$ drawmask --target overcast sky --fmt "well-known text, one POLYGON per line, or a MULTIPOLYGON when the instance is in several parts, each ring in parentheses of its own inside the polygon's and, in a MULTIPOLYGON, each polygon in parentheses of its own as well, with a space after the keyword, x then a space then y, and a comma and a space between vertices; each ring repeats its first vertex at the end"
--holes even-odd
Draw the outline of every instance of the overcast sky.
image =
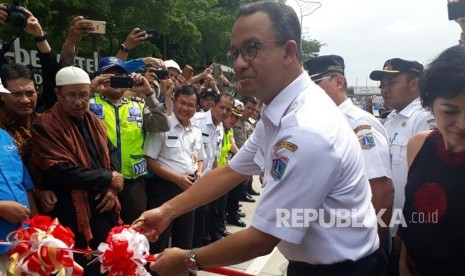
MULTIPOLYGON (((441 52, 450 46, 457 45, 460 34, 460 28, 456 22, 447 20, 447 0, 320 0, 321 7, 310 15, 303 17, 303 35, 327 44, 320 50, 320 55, 333 54, 341 55, 344 59, 346 68, 345 72, 349 85, 379 85, 368 77, 371 71, 381 69, 384 63, 388 59, 396 57, 418 61, 424 65, 433 59, 441 52)), ((300 10, 295 0, 287 0, 287 4, 293 7, 300 18, 300 10)), ((304 1, 299 0, 302 6, 304 1)))

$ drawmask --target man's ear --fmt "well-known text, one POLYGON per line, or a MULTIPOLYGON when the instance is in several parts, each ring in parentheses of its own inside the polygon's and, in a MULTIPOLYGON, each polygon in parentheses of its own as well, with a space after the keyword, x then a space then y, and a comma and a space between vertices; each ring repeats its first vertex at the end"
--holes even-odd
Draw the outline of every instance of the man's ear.
POLYGON ((419 79, 418 77, 413 79, 408 83, 410 92, 415 93, 413 94, 418 94, 419 88, 419 79))
POLYGON ((345 80, 344 76, 338 74, 337 76, 336 74, 336 81, 337 87, 342 89, 343 87, 344 89, 345 84, 345 80))
POLYGON ((58 88, 54 88, 54 92, 56 97, 58 97, 60 90, 58 88))
POLYGON ((294 61, 294 57, 295 59, 299 50, 297 44, 294 40, 289 40, 285 43, 284 47, 285 51, 285 59, 289 60, 290 61, 294 61))

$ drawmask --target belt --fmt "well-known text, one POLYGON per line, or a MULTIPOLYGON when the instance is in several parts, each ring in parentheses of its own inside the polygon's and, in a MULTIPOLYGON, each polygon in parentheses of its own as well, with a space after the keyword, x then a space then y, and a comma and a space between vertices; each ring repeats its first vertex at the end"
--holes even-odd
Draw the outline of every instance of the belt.
POLYGON ((304 262, 295 261, 289 260, 289 266, 293 266, 295 270, 296 269, 300 271, 315 271, 315 272, 319 271, 321 272, 329 270, 350 269, 365 265, 365 263, 372 262, 373 259, 378 258, 384 258, 383 252, 378 248, 376 251, 367 256, 355 261, 349 260, 332 264, 312 264, 304 262))

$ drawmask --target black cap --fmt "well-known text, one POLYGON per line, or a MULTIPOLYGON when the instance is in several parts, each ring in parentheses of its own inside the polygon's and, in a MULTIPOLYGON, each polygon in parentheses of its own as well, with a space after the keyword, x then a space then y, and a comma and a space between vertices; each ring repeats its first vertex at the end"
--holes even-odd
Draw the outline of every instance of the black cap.
POLYGON ((411 73, 419 75, 423 72, 423 65, 416 61, 411 61, 398 58, 388 59, 385 63, 382 70, 376 70, 370 73, 370 79, 377 81, 379 81, 385 77, 390 75, 392 76, 398 74, 407 73, 411 73))
POLYGON ((344 75, 344 71, 345 67, 343 58, 337 55, 323 55, 325 56, 320 56, 313 58, 309 60, 304 63, 310 77, 313 78, 318 77, 327 73, 333 72, 338 73, 344 75))

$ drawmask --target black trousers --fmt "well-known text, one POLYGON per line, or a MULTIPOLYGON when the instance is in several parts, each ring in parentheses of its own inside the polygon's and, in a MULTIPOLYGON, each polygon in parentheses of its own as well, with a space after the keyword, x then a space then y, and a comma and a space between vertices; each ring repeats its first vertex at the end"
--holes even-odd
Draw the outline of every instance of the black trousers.
POLYGON ((146 176, 144 175, 134 179, 125 179, 124 184, 124 189, 117 195, 121 203, 121 210, 120 215, 122 220, 124 224, 130 224, 140 216, 143 212, 147 210, 146 180, 146 176))
POLYGON ((329 265, 313 265, 305 262, 289 261, 289 265, 287 271, 287 276, 299 276, 306 275, 311 276, 315 275, 320 276, 362 276, 377 276, 382 274, 384 270, 384 253, 380 250, 378 250, 368 256, 356 261, 347 261, 329 265))
POLYGON ((220 236, 219 233, 226 230, 225 223, 225 208, 227 197, 227 195, 223 195, 223 196, 213 201, 209 205, 209 214, 206 221, 207 225, 207 229, 209 236, 213 239, 217 237, 221 238, 221 234, 220 236))
POLYGON ((239 209, 239 200, 241 196, 242 192, 242 183, 233 188, 227 195, 226 212, 228 217, 236 217, 238 213, 239 209))
POLYGON ((195 210, 194 235, 193 233, 193 248, 203 247, 202 246, 206 230, 207 217, 209 213, 209 204, 204 204, 206 205, 201 206, 195 210))
MULTIPOLYGON (((185 249, 191 249, 192 245, 194 228, 194 216, 195 212, 189 212, 175 219, 159 237, 158 241, 154 243, 151 243, 150 250, 152 254, 161 252, 165 249, 169 247, 169 239, 171 236, 171 247, 179 247, 185 249)), ((147 183, 146 191, 147 195, 148 209, 159 207, 164 203, 183 192, 176 184, 155 176, 147 183)))

